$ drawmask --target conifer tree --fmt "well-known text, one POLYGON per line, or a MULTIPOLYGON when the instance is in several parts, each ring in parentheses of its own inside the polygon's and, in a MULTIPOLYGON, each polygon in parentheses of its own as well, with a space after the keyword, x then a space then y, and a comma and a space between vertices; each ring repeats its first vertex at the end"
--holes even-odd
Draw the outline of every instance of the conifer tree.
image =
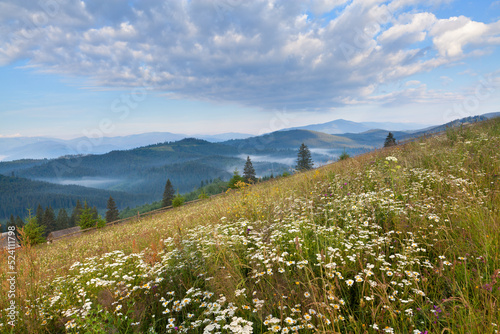
POLYGON ((41 205, 39 204, 36 211, 36 219, 38 224, 41 225, 43 220, 44 211, 41 205))
POLYGON ((109 223, 115 221, 119 219, 119 212, 117 208, 116 204, 113 198, 110 196, 107 203, 107 209, 105 217, 107 223, 109 223))
POLYGON ((233 173, 233 177, 230 179, 228 183, 228 187, 234 189, 238 188, 238 183, 240 182, 244 182, 244 178, 240 175, 238 170, 236 168, 233 173))
POLYGON ((247 183, 254 183, 256 180, 256 175, 255 170, 253 166, 249 156, 247 156, 247 159, 244 168, 244 172, 243 177, 247 183))
POLYGON ((85 229, 95 227, 103 227, 106 223, 104 219, 103 219, 99 216, 95 217, 93 210, 85 203, 84 207, 79 217, 78 224, 81 228, 81 229, 85 229))
POLYGON ((56 222, 54 210, 49 206, 50 207, 47 207, 43 215, 42 223, 41 225, 45 227, 45 233, 49 233, 56 230, 56 222))
POLYGON ((78 223, 79 217, 83 209, 79 200, 78 199, 75 207, 72 213, 70 220, 70 227, 76 226, 78 223))
POLYGON ((310 151, 307 146, 303 143, 302 143, 299 149, 296 168, 298 171, 302 171, 309 170, 313 168, 313 162, 312 160, 310 151))
POLYGON ((91 210, 92 218, 96 220, 99 218, 98 210, 97 209, 95 205, 91 210))
POLYGON ((14 215, 12 214, 11 213, 10 219, 7 225, 8 226, 16 226, 15 221, 14 215))
POLYGON ((43 236, 45 233, 45 227, 39 224, 38 223, 35 217, 29 217, 26 225, 21 229, 20 234, 20 242, 23 246, 32 245, 45 242, 45 238, 43 236))
POLYGON ((22 219, 20 218, 22 217, 17 216, 16 219, 15 224, 17 228, 22 228, 24 225, 24 223, 22 219))
POLYGON ((63 208, 59 210, 56 220, 56 226, 58 230, 61 229, 65 229, 69 227, 69 221, 70 219, 68 215, 66 210, 63 208))
POLYGON ((175 191, 169 178, 167 180, 164 191, 162 201, 162 207, 167 207, 172 205, 172 199, 173 201, 175 195, 175 191))
POLYGON ((15 231, 17 236, 17 229, 21 227, 20 226, 16 226, 16 222, 14 217, 11 213, 10 219, 7 222, 6 227, 6 231, 8 231, 8 227, 12 226, 16 228, 15 231))
POLYGON ((392 132, 389 132, 388 136, 386 138, 384 143, 384 147, 388 147, 397 145, 396 142, 396 140, 393 135, 392 132))

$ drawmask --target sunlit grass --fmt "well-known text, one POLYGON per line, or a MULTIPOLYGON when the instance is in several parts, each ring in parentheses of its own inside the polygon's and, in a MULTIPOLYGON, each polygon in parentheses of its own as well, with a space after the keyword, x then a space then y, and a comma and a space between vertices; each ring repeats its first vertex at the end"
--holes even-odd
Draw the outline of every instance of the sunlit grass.
MULTIPOLYGON (((445 134, 374 152, 290 177, 248 187, 150 218, 46 245, 17 251, 17 304, 20 312, 14 332, 171 333, 273 333, 366 333, 496 333, 499 322, 500 272, 499 203, 500 121, 491 121, 471 127, 451 130, 445 134)), ((6 264, 2 262, 2 287, 6 289, 6 264)), ((7 294, 0 297, 3 308, 7 307, 7 294)), ((4 312, 2 328, 10 332, 4 312)))

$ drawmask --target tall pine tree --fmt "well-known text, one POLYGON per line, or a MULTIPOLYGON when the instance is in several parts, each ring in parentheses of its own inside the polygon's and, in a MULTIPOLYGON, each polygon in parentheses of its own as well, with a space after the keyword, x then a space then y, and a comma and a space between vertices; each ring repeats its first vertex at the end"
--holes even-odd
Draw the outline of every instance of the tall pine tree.
POLYGON ((45 228, 45 233, 49 233, 56 230, 56 222, 54 210, 49 206, 50 207, 47 207, 44 213, 42 221, 42 224, 45 228))
POLYGON ((166 183, 163 195, 162 202, 162 207, 167 207, 172 205, 172 199, 173 201, 175 195, 175 191, 169 178, 166 183))
POLYGON ((113 198, 110 196, 107 203, 107 209, 105 217, 107 223, 109 223, 115 221, 119 219, 119 212, 117 208, 116 204, 113 198))
POLYGON ((43 209, 41 205, 39 204, 36 211, 36 220, 39 225, 42 225, 43 221, 44 210, 43 209))
POLYGON ((60 209, 57 216, 56 223, 57 230, 65 229, 69 227, 70 218, 69 217, 67 211, 63 208, 61 209, 60 209))
POLYGON ((97 209, 95 205, 91 210, 92 218, 96 220, 99 218, 98 210, 97 209))
POLYGON ((76 226, 78 224, 79 218, 80 215, 83 209, 81 204, 79 200, 78 199, 75 207, 72 213, 70 220, 70 227, 76 226))
POLYGON ((254 183, 256 180, 256 175, 255 170, 249 156, 247 156, 247 159, 244 168, 244 172, 243 176, 245 180, 245 182, 250 183, 254 183))
POLYGON ((22 228, 24 225, 24 223, 21 217, 17 216, 15 222, 17 228, 22 228))
POLYGON ((299 149, 296 168, 298 171, 302 171, 309 170, 313 168, 313 162, 311 157, 311 153, 307 146, 303 143, 302 143, 299 149))

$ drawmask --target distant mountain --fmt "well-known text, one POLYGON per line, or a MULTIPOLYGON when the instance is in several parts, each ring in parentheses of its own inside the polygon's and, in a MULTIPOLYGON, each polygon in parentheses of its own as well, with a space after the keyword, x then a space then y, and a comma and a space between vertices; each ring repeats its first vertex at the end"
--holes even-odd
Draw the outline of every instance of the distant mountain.
POLYGON ((485 114, 481 115, 489 119, 493 118, 500 117, 500 112, 494 112, 485 114))
MULTIPOLYGON (((371 146, 374 148, 382 147, 389 132, 390 131, 384 130, 371 130, 361 133, 347 133, 342 135, 343 137, 348 138, 360 145, 364 145, 371 146)), ((398 141, 412 137, 412 132, 396 131, 391 131, 393 134, 395 139, 398 141)))
POLYGON ((202 134, 198 135, 194 135, 190 136, 193 137, 209 141, 210 142, 221 142, 233 139, 245 139, 253 136, 255 136, 251 134, 237 133, 230 132, 232 133, 225 133, 214 135, 204 135, 202 134))
POLYGON ((222 143, 237 148, 238 152, 242 155, 246 154, 251 155, 253 160, 257 159, 263 161, 287 164, 294 167, 297 157, 297 151, 301 144, 305 143, 311 151, 313 160, 317 166, 330 162, 335 161, 344 150, 352 155, 362 153, 371 150, 381 143, 375 142, 358 142, 342 135, 333 135, 315 131, 307 130, 290 130, 286 131, 277 131, 272 133, 240 140, 231 140, 222 143))
POLYGON ((342 146, 344 147, 359 146, 351 140, 344 137, 311 130, 297 130, 282 130, 259 136, 245 139, 235 140, 230 140, 222 143, 224 144, 238 148, 239 151, 249 153, 269 150, 272 149, 297 149, 303 142, 310 147, 319 148, 329 148, 342 146))
POLYGON ((342 119, 338 119, 333 121, 325 123, 308 125, 305 126, 283 129, 279 131, 298 130, 308 130, 332 134, 355 133, 360 133, 375 129, 381 129, 394 131, 413 130, 421 129, 430 125, 414 123, 404 123, 382 122, 355 122, 342 119))
POLYGON ((226 133, 215 135, 198 135, 192 136, 167 132, 150 132, 152 133, 137 134, 125 136, 88 138, 83 137, 67 140, 54 138, 38 137, 28 137, 0 138, 0 161, 9 161, 23 159, 41 159, 46 158, 51 159, 68 155, 91 154, 102 154, 110 152, 114 150, 126 150, 158 143, 176 141, 190 137, 195 137, 212 142, 220 142, 232 139, 238 139, 247 138, 251 136, 250 134, 235 133, 226 133))

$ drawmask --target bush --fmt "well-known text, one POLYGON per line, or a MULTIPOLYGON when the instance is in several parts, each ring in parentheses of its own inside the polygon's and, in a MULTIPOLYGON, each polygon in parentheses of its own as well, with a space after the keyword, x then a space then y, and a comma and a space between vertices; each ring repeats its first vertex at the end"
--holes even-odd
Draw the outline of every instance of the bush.
POLYGON ((199 194, 198 198, 201 199, 206 199, 210 197, 210 196, 205 193, 205 191, 203 191, 199 194))
POLYGON ((183 196, 179 194, 177 194, 172 201, 172 206, 175 207, 179 207, 183 205, 185 200, 183 196))
POLYGON ((350 155, 346 153, 345 149, 344 152, 338 157, 338 161, 346 160, 346 159, 350 158, 350 155))
POLYGON ((237 184, 241 182, 244 182, 245 180, 239 173, 237 169, 233 172, 233 176, 228 183, 228 187, 232 189, 236 189, 238 188, 237 184))

